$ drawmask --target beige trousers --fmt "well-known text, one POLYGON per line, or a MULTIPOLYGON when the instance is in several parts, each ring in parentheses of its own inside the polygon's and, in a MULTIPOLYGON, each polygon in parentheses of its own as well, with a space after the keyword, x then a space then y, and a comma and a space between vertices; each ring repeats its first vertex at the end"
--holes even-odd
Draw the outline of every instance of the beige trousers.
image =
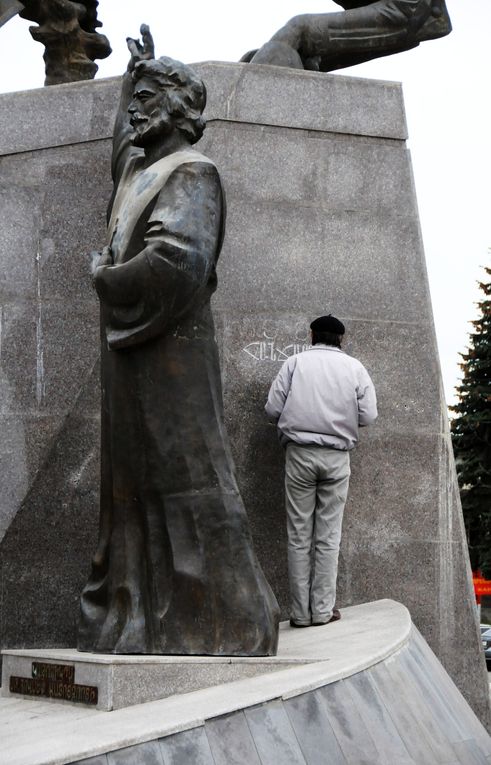
POLYGON ((291 605, 291 618, 298 624, 327 623, 331 617, 335 602, 338 560, 343 513, 348 491, 350 471, 349 452, 318 446, 289 443, 286 450, 285 483, 288 543, 288 564, 291 605))

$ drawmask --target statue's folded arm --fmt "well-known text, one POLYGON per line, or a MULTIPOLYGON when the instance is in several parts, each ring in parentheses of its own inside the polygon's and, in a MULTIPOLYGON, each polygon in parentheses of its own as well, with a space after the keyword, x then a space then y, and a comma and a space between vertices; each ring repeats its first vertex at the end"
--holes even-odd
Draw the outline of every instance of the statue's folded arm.
POLYGON ((129 252, 125 262, 97 268, 94 278, 94 286, 103 305, 108 343, 113 349, 142 342, 163 332, 171 322, 183 316, 199 294, 206 286, 214 268, 221 232, 223 203, 221 185, 217 170, 212 163, 194 162, 182 165, 174 171, 157 198, 144 230, 144 235, 135 253, 129 252))

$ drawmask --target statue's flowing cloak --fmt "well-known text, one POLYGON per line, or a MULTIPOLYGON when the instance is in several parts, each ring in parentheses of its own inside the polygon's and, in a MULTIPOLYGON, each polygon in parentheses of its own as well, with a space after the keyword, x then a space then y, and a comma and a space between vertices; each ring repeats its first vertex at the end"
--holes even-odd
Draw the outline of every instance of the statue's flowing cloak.
POLYGON ((209 301, 216 286, 215 266, 223 238, 224 202, 220 179, 214 163, 191 149, 170 155, 145 169, 142 157, 134 151, 116 174, 117 181, 108 232, 115 266, 100 269, 95 283, 101 302, 102 388, 102 445, 100 535, 90 577, 81 599, 80 650, 115 653, 159 653, 237 655, 262 655, 276 652, 279 609, 255 556, 244 507, 237 486, 224 424, 219 362, 209 301))

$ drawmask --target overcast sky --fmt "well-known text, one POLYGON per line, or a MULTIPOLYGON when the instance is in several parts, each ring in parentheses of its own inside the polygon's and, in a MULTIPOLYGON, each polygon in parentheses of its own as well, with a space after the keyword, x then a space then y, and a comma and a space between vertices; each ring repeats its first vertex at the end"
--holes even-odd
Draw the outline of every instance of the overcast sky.
MULTIPOLYGON (((477 316, 475 302, 481 296, 475 283, 484 276, 481 266, 490 264, 491 230, 491 146, 491 0, 446 0, 455 30, 449 37, 423 44, 416 49, 344 70, 339 73, 403 82, 411 149, 439 348, 447 401, 452 401, 459 373, 458 354, 466 348, 470 320, 477 316)), ((153 0, 99 0, 99 16, 113 49, 112 56, 99 64, 98 78, 119 74, 125 69, 128 56, 125 43, 125 36, 137 36, 141 22, 149 23, 156 40, 157 52, 188 62, 211 60, 237 61, 245 51, 261 46, 289 17, 302 12, 326 12, 340 9, 331 0, 249 0, 240 4, 216 0, 188 0, 174 4, 153 0)), ((31 39, 28 30, 29 23, 16 17, 0 29, 0 92, 42 87, 44 78, 43 47, 31 39)))

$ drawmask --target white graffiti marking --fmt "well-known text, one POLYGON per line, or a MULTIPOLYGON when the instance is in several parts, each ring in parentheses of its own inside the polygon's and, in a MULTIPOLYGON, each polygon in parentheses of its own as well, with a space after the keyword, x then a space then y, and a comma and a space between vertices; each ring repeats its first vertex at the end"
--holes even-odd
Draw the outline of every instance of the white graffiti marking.
POLYGON ((274 341, 269 341, 263 340, 261 341, 254 341, 245 346, 242 350, 251 357, 256 360, 263 362, 268 362, 283 361, 295 354, 305 351, 311 347, 308 343, 290 343, 282 347, 277 346, 274 341))

